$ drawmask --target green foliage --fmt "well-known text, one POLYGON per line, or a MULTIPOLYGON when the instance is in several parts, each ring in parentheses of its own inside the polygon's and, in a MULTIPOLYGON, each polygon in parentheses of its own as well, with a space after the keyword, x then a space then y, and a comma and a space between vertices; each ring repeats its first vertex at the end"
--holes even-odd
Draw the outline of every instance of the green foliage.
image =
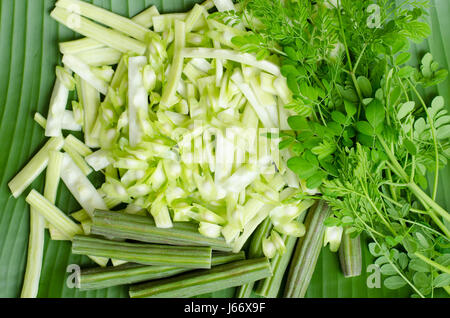
MULTIPOLYGON (((298 113, 289 119, 289 126, 296 131, 295 136, 285 136, 280 148, 290 148, 295 155, 287 164, 311 188, 320 187, 324 199, 333 207, 334 215, 326 221, 327 225, 341 225, 349 227, 354 236, 366 231, 374 241, 369 247, 386 278, 383 282, 387 288, 396 289, 408 285, 414 290, 414 296, 432 296, 435 288, 444 286, 449 278, 417 257, 415 253, 421 253, 431 260, 437 260, 448 255, 449 233, 431 217, 423 203, 424 196, 410 190, 409 183, 417 184, 423 188, 428 188, 427 172, 436 172, 445 165, 449 156, 450 118, 444 108, 444 99, 438 95, 428 106, 416 88, 433 86, 443 81, 448 72, 440 68, 429 53, 425 54, 418 69, 405 64, 410 60, 409 41, 419 42, 430 35, 430 28, 423 20, 429 1, 404 0, 396 4, 388 0, 378 0, 380 27, 369 27, 368 22, 372 17, 367 9, 373 0, 341 0, 338 8, 330 7, 328 0, 300 1, 243 0, 243 12, 233 15, 247 24, 251 30, 248 37, 241 37, 234 42, 245 51, 253 45, 274 53, 284 56, 282 70, 295 100, 286 107, 298 113)), ((438 185, 435 178, 433 189, 438 185)))
POLYGON ((429 52, 422 57, 420 68, 420 71, 415 71, 414 76, 415 81, 421 84, 425 87, 434 86, 445 80, 448 75, 448 70, 439 68, 439 64, 433 60, 433 57, 429 52))

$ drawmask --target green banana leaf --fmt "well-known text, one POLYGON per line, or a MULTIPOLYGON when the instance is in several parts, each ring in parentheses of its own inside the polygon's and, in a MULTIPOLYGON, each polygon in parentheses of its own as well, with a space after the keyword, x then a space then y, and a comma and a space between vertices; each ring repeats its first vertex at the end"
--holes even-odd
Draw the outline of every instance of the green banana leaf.
MULTIPOLYGON (((42 130, 32 119, 36 110, 43 114, 47 113, 50 96, 55 78, 54 67, 60 60, 57 42, 74 39, 80 36, 51 20, 49 14, 56 0, 0 0, 0 7, 0 208, 0 297, 19 297, 25 270, 29 228, 29 210, 23 195, 17 200, 12 197, 6 185, 18 170, 22 167, 44 142, 45 138, 42 130)), ((371 272, 366 269, 374 261, 363 241, 363 268, 361 277, 345 279, 341 272, 336 254, 329 252, 328 248, 323 249, 306 297, 407 297, 410 292, 407 288, 395 291, 388 290, 381 285, 380 288, 369 288, 366 284, 371 272)), ((94 266, 88 258, 70 254, 70 242, 51 241, 46 233, 43 265, 38 297, 67 298, 106 297, 127 297, 127 288, 121 287, 85 292, 69 288, 66 283, 69 275, 66 271, 68 265, 75 264, 87 267, 94 266)), ((450 0, 431 0, 429 21, 432 25, 432 35, 430 39, 412 47, 412 51, 418 60, 428 49, 443 68, 448 68, 450 63, 450 19, 450 0)), ((179 12, 189 10, 197 0, 91 0, 91 2, 125 16, 132 16, 151 5, 156 5, 161 12, 179 12)), ((441 175, 439 201, 446 209, 450 208, 450 169, 444 169, 441 175)), ((78 206, 62 183, 58 195, 57 204, 63 211, 70 212, 77 210, 78 206)), ((438 91, 426 92, 432 95, 438 93, 450 101, 448 80, 438 86, 438 91)), ((232 297, 234 293, 233 288, 204 296, 209 297, 232 297)), ((43 191, 43 177, 32 183, 32 188, 43 191)))

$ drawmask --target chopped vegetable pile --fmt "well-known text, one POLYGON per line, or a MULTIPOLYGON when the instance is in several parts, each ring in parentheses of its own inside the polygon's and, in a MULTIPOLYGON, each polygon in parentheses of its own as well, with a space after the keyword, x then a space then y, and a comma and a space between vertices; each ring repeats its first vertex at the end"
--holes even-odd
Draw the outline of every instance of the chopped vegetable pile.
POLYGON ((408 284, 417 296, 432 296, 435 288, 443 287, 449 293, 449 213, 435 202, 439 170, 450 156, 449 121, 442 96, 435 97, 428 107, 416 86, 435 85, 447 77, 428 53, 423 57, 420 71, 403 64, 409 60, 408 41, 423 39, 429 32, 428 25, 420 21, 425 3, 410 0, 398 8, 383 0, 378 6, 387 27, 366 27, 368 1, 259 1, 209 0, 185 13, 160 14, 154 6, 129 19, 80 0, 58 0, 50 16, 86 38, 60 43, 61 65, 56 67, 56 77, 47 118, 37 112, 35 119, 50 139, 8 185, 17 199, 46 168, 44 193, 32 189, 25 198, 30 207, 29 252, 22 297, 37 297, 46 227, 54 240, 72 240, 72 253, 86 255, 101 267, 82 270, 76 282, 83 290, 130 284, 129 297, 191 297, 239 285, 236 297, 250 297, 253 292, 265 297, 304 297, 323 245, 338 253, 345 278, 361 275, 361 233, 369 234, 371 251, 386 278, 385 286, 395 288, 408 284), (60 179, 83 209, 69 215, 54 204, 60 179), (426 193, 426 171, 435 171, 431 196, 426 193), (99 188, 92 181, 95 175, 105 176, 99 188), (285 275, 288 279, 283 292, 281 288, 285 275))
MULTIPOLYGON (((46 189, 43 195, 32 189, 26 199, 37 216, 44 217, 53 239, 72 240, 72 253, 87 255, 100 266, 106 266, 110 258, 115 265, 126 263, 187 268, 211 268, 212 249, 238 253, 259 225, 267 219, 273 225, 272 234, 260 243, 264 255, 271 258, 285 249, 282 236, 302 236, 306 229, 297 218, 313 204, 312 200, 291 200, 302 186, 298 177, 285 166, 290 153, 278 151, 278 138, 267 138, 288 127, 287 119, 292 113, 283 107, 293 99, 281 72, 278 59, 259 60, 253 55, 236 50, 230 39, 246 32, 241 28, 233 28, 208 17, 210 4, 196 5, 189 13, 160 15, 154 6, 130 20, 79 0, 59 0, 51 14, 52 18, 88 37, 60 44, 63 65, 56 68, 56 79, 47 119, 37 113, 35 119, 45 130, 45 135, 51 139, 19 174, 8 184, 13 194, 17 198, 47 166, 46 189), (83 209, 69 217, 54 205, 60 178, 83 209), (103 185, 97 190, 88 178, 95 172, 103 172, 105 179, 103 185), (117 242, 96 238, 92 235, 145 242, 145 244, 117 242), (64 138, 62 131, 83 131, 83 142, 70 133, 64 138), (66 109, 71 91, 76 91, 71 110, 66 109), (116 210, 105 219, 100 213, 111 209, 116 210), (188 223, 189 227, 183 230, 176 223, 188 223)), ((24 289, 24 296, 29 296, 37 291, 24 289)), ((41 234, 44 223, 37 217, 41 224, 37 229, 41 234)), ((28 265, 30 271, 36 268, 31 260, 28 265)), ((28 279, 38 281, 38 272, 28 279)))

